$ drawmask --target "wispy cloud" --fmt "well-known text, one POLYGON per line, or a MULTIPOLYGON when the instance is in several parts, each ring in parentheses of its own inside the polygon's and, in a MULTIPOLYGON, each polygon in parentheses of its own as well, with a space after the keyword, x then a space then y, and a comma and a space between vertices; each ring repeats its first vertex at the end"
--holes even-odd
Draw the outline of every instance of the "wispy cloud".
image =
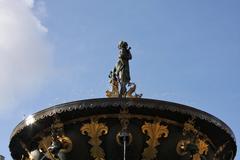
MULTIPOLYGON (((0 114, 10 110, 14 108, 20 102, 25 99, 29 96, 34 95, 43 84, 51 69, 52 59, 52 55, 51 46, 46 38, 48 30, 43 24, 42 26, 40 19, 35 15, 33 10, 34 6, 34 0, 0 0, 0 114)), ((42 3, 41 5, 41 12, 47 12, 42 3)))
POLYGON ((46 18, 47 17, 47 13, 45 1, 39 0, 35 2, 34 9, 34 13, 40 20, 46 18))

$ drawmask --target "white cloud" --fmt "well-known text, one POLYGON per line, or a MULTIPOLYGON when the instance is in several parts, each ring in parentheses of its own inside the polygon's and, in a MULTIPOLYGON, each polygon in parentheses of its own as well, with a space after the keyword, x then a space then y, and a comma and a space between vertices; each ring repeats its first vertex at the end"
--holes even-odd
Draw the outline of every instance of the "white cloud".
POLYGON ((23 0, 27 5, 29 8, 33 8, 34 4, 34 0, 23 0))
POLYGON ((9 111, 15 107, 22 101, 28 97, 35 94, 42 85, 43 85, 44 81, 49 74, 51 69, 52 59, 51 47, 46 38, 47 32, 47 28, 41 24, 40 20, 33 14, 34 2, 33 0, 0 0, 0 114, 9 111))
POLYGON ((47 13, 45 1, 39 0, 37 1, 36 2, 34 6, 34 14, 40 19, 46 18, 47 17, 47 13))

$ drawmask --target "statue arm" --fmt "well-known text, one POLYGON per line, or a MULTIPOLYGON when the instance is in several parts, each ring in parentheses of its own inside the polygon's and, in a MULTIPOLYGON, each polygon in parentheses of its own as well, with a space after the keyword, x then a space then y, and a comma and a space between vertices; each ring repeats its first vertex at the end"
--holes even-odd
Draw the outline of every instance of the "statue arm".
POLYGON ((132 55, 130 51, 131 47, 128 49, 128 59, 131 60, 132 59, 132 55))

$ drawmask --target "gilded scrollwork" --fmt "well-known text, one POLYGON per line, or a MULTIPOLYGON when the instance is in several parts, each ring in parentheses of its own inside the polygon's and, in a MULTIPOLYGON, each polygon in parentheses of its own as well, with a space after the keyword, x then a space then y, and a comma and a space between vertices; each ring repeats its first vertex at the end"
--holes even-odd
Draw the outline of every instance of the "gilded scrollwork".
POLYGON ((80 130, 83 135, 87 135, 91 138, 88 143, 93 146, 92 147, 90 150, 91 156, 96 160, 105 160, 105 155, 104 151, 100 146, 102 142, 99 138, 100 136, 105 135, 108 133, 108 128, 105 124, 101 123, 98 123, 98 121, 93 121, 92 119, 91 123, 84 124, 81 128, 80 130))
POLYGON ((110 78, 109 82, 111 85, 111 90, 107 90, 106 92, 106 96, 110 98, 119 97, 119 84, 116 76, 114 72, 111 71, 109 75, 109 80, 110 78))
POLYGON ((160 122, 149 123, 145 122, 145 123, 141 128, 143 133, 148 135, 149 137, 149 138, 146 142, 148 145, 148 147, 144 149, 144 152, 142 154, 143 160, 151 160, 156 158, 157 156, 157 151, 156 147, 160 144, 158 139, 162 137, 167 138, 169 133, 168 126, 164 125, 160 125, 160 122))
MULTIPOLYGON (((116 77, 114 77, 114 74, 111 70, 109 77, 110 78, 111 90, 107 90, 106 92, 106 96, 109 98, 115 98, 120 96, 119 89, 119 83, 116 77)), ((142 94, 139 94, 135 93, 136 89, 136 84, 134 83, 129 83, 128 86, 128 90, 126 90, 126 92, 122 95, 123 97, 132 98, 141 98, 142 96, 142 94)))
POLYGON ((193 160, 201 160, 202 159, 201 156, 203 155, 207 155, 208 151, 208 145, 205 140, 203 140, 199 138, 197 138, 196 143, 196 144, 198 148, 198 152, 197 153, 193 155, 193 160))
POLYGON ((208 145, 206 141, 206 140, 198 138, 196 144, 197 142, 197 145, 199 149, 199 154, 204 155, 202 154, 207 155, 208 151, 208 145))
POLYGON ((195 122, 194 119, 191 119, 189 120, 184 123, 183 130, 183 134, 194 133, 192 134, 197 134, 198 132, 197 128, 196 130, 194 126, 195 122))
MULTIPOLYGON (((60 158, 56 158, 52 152, 51 153, 50 148, 53 142, 53 137, 51 136, 46 136, 48 137, 43 137, 41 141, 40 140, 39 145, 38 147, 42 153, 44 153, 46 157, 52 160, 55 160, 60 158)), ((61 147, 58 152, 65 153, 69 153, 72 149, 72 142, 70 138, 64 135, 58 135, 57 134, 56 139, 59 143, 60 141, 61 147)))
POLYGON ((200 132, 194 127, 195 123, 194 119, 193 119, 186 121, 183 126, 183 131, 182 135, 183 135, 182 139, 179 140, 176 147, 177 154, 183 157, 186 157, 186 159, 198 160, 202 160, 208 153, 208 147, 207 138, 200 136, 200 132))
POLYGON ((51 134, 47 136, 41 136, 41 139, 38 144, 39 151, 44 154, 44 156, 51 160, 65 160, 64 155, 67 153, 71 152, 72 148, 72 143, 71 139, 67 136, 65 135, 64 130, 64 125, 57 116, 54 122, 51 126, 51 134))

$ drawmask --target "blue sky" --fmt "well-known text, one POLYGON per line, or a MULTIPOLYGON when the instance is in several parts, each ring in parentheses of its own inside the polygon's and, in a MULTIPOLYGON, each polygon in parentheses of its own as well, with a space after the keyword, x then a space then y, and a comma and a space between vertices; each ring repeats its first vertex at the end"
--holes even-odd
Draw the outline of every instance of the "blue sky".
MULTIPOLYGON (((216 116, 225 122, 231 127, 235 134, 239 146, 240 132, 239 128, 240 114, 240 71, 240 0, 200 0, 158 0, 140 1, 134 0, 130 1, 124 0, 119 1, 79 0, 64 1, 54 0, 0 0, 0 115, 1 133, 0 140, 1 144, 0 151, 7 159, 11 159, 8 149, 9 136, 14 127, 27 115, 56 104, 80 99, 104 97, 105 90, 109 89, 108 80, 108 74, 116 62, 118 53, 117 45, 120 40, 126 40, 132 48, 133 59, 130 63, 132 81, 136 83, 138 92, 143 93, 143 98, 152 98, 171 101, 196 107, 216 116)), ((240 160, 240 154, 235 158, 240 160)))

